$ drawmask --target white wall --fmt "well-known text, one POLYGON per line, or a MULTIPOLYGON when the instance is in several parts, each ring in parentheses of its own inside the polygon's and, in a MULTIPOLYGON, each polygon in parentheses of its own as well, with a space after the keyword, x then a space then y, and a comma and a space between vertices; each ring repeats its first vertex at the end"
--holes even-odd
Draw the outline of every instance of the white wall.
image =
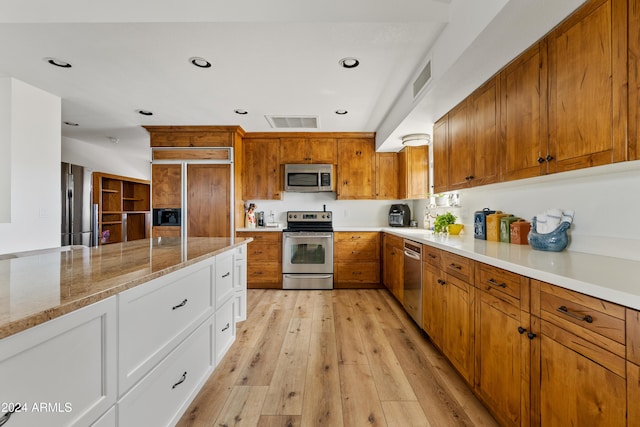
POLYGON ((79 165, 90 169, 96 172, 100 172, 147 180, 151 180, 151 171, 150 148, 149 151, 149 159, 142 159, 127 155, 127 152, 118 144, 112 144, 104 147, 92 144, 75 139, 62 137, 61 157, 63 162, 79 165))
POLYGON ((11 124, 11 99, 12 80, 7 78, 2 78, 0 81, 0 223, 9 223, 11 220, 11 124))
POLYGON ((0 224, 0 253, 14 252, 60 246, 60 192, 61 102, 60 98, 17 80, 10 78, 2 78, 2 85, 5 89, 2 95, 10 95, 10 108, 8 112, 4 109, 0 110, 4 116, 0 118, 0 124, 10 126, 11 176, 11 222, 0 224), (8 84, 10 91, 6 90, 8 84))

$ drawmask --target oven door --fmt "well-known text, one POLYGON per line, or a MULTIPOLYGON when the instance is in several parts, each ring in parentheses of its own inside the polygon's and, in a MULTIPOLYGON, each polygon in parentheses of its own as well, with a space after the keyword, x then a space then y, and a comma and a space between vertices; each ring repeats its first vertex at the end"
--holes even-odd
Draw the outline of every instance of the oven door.
POLYGON ((283 232, 283 257, 282 270, 283 274, 333 274, 333 232, 283 232))

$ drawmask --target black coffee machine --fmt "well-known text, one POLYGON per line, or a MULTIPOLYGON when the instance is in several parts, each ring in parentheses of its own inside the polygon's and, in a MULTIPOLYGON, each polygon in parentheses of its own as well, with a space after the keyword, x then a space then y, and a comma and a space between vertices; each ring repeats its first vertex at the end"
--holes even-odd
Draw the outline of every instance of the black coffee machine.
POLYGON ((411 219, 411 213, 408 204, 393 204, 390 208, 388 218, 389 226, 396 227, 409 227, 411 219))

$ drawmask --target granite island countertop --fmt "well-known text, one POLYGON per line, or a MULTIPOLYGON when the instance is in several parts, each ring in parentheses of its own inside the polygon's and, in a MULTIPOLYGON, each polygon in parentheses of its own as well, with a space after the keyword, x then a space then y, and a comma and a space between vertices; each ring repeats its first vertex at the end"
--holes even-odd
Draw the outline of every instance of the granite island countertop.
POLYGON ((0 261, 0 338, 6 337, 114 295, 118 293, 239 246, 251 242, 252 238, 195 237, 184 239, 163 237, 92 247, 76 247, 47 251, 37 251, 26 256, 5 256, 0 261))

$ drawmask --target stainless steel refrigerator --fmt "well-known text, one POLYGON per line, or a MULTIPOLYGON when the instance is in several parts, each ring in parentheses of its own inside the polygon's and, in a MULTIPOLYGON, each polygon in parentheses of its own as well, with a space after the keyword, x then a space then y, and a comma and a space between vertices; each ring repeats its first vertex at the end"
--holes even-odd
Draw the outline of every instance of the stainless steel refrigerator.
POLYGON ((62 162, 61 167, 61 205, 62 209, 61 222, 61 246, 76 245, 97 246, 98 239, 97 230, 97 204, 92 204, 92 176, 91 171, 85 167, 62 162))

